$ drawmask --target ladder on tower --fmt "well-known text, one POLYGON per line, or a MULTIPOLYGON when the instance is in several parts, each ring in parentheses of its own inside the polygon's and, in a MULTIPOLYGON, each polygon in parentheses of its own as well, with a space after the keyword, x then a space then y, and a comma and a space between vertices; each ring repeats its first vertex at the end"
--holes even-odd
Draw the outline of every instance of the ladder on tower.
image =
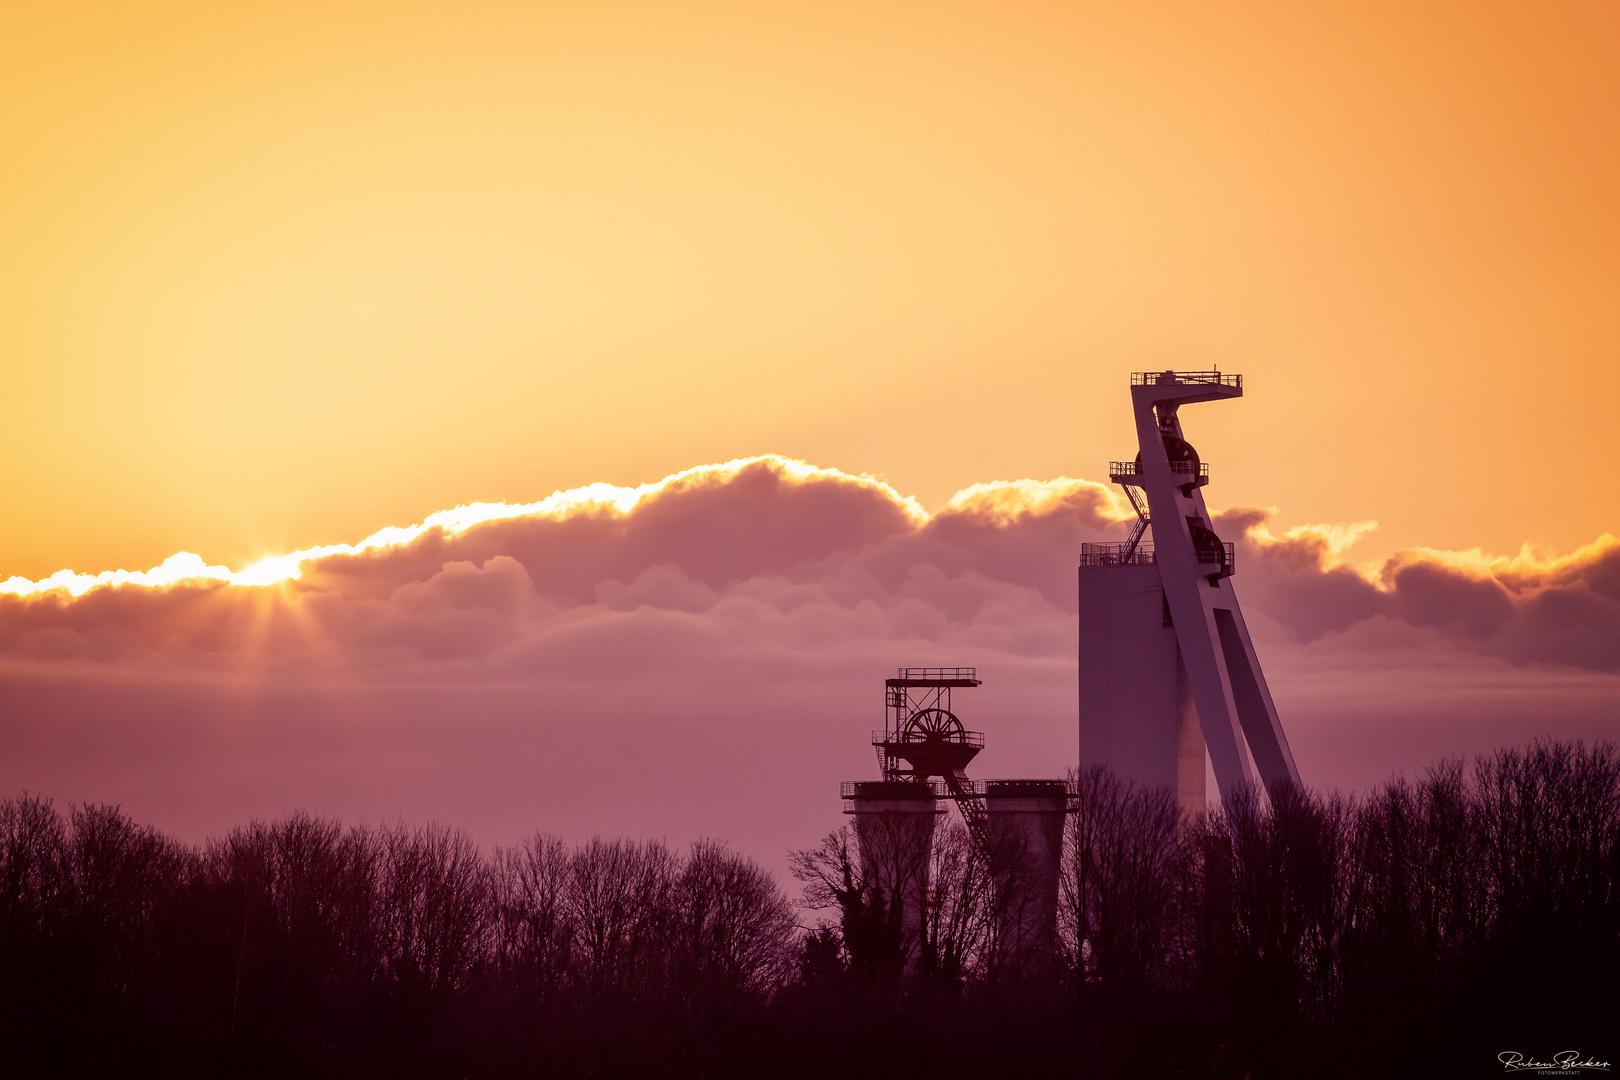
POLYGON ((1129 564, 1131 559, 1150 524, 1149 509, 1146 494, 1134 486, 1125 484, 1124 489, 1137 515, 1137 520, 1134 525, 1124 548, 1122 563, 1129 564))
POLYGON ((974 785, 963 770, 957 769, 944 774, 944 780, 952 798, 956 803, 973 842, 983 857, 990 858, 991 844, 988 815, 983 798, 976 790, 974 785))

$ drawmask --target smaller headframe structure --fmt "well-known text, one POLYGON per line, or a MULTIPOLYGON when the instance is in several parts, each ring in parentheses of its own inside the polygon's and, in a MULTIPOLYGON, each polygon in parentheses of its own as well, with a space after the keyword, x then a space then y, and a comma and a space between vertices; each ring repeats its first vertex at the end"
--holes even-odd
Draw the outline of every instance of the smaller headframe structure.
POLYGON ((974 668, 903 668, 885 682, 885 728, 872 733, 882 780, 844 783, 845 812, 853 817, 862 863, 873 884, 902 906, 901 925, 910 964, 915 962, 923 928, 934 833, 944 799, 956 802, 978 853, 989 865, 998 890, 994 962, 1003 977, 1017 979, 1049 976, 1056 948, 1056 916, 1064 818, 1068 803, 1068 788, 1063 780, 970 780, 966 768, 986 745, 983 733, 968 730, 953 710, 952 691, 981 685, 974 668))
POLYGON ((985 746, 983 733, 968 730, 951 709, 951 690, 980 686, 975 667, 949 668, 903 668, 885 682, 885 728, 872 736, 884 780, 941 778, 979 844, 987 840, 982 804, 965 769, 985 746))
POLYGON ((1206 747, 1223 800, 1253 782, 1298 784, 1301 780, 1230 580, 1235 570, 1234 546, 1216 535, 1202 493, 1211 470, 1184 436, 1179 410, 1183 405, 1242 397, 1242 376, 1213 370, 1132 373, 1130 390, 1139 446, 1135 461, 1110 463, 1110 478, 1123 487, 1138 517, 1126 542, 1083 544, 1079 572, 1080 654, 1080 765, 1105 764, 1127 779, 1177 789, 1184 810, 1204 810, 1204 767, 1206 747))

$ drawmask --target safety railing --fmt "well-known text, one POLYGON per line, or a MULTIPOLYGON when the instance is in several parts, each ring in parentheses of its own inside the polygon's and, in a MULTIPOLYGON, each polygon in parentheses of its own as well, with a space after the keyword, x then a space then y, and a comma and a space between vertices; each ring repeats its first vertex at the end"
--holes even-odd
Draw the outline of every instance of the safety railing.
POLYGON ((1133 549, 1126 543, 1082 543, 1080 565, 1084 566, 1105 565, 1132 565, 1153 564, 1155 561, 1153 543, 1149 542, 1138 542, 1133 549))
POLYGON ((946 784, 939 781, 911 780, 867 780, 863 781, 846 781, 841 784, 841 797, 846 800, 857 798, 921 797, 925 790, 936 798, 947 798, 949 794, 946 784))
MULTIPOLYGON (((1132 477, 1140 475, 1139 463, 1132 461, 1115 461, 1109 463, 1109 473, 1111 480, 1117 480, 1122 477, 1132 477)), ((1170 461, 1169 465, 1172 473, 1190 475, 1194 474, 1194 464, 1188 461, 1170 461)), ((1203 478, 1209 478, 1210 468, 1208 462, 1199 462, 1197 475, 1203 478)))
POLYGON ((915 733, 874 730, 872 734, 872 745, 877 746, 888 746, 923 745, 931 742, 935 744, 962 745, 983 749, 985 745, 985 736, 982 732, 968 731, 943 734, 931 739, 915 733))
POLYGON ((1219 385, 1238 389, 1242 388, 1242 374, 1227 374, 1214 370, 1209 371, 1179 371, 1135 372, 1131 374, 1131 386, 1162 385, 1219 385))
POLYGON ((1072 786, 1066 780, 1046 778, 1005 778, 1001 779, 970 781, 972 794, 982 797, 1065 797, 1072 794, 1072 786))
POLYGON ((897 679, 902 680, 976 680, 976 668, 972 667, 934 668, 921 667, 917 668, 897 668, 897 679))
MULTIPOLYGON (((1137 543, 1133 551, 1127 542, 1082 543, 1080 565, 1130 565, 1155 563, 1154 544, 1150 541, 1137 543)), ((1213 550, 1200 550, 1196 552, 1198 563, 1218 565, 1223 563, 1219 553, 1213 550)), ((1235 545, 1231 542, 1223 542, 1225 554, 1224 564, 1229 574, 1235 566, 1235 545)))

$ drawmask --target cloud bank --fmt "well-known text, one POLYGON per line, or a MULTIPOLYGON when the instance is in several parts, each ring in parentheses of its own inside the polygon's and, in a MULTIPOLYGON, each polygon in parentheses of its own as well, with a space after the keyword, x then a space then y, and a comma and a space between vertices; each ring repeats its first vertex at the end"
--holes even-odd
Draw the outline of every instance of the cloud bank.
POLYGON ((1341 552, 1372 524, 1298 527, 1278 539, 1266 528, 1267 510, 1236 509, 1217 516, 1225 533, 1242 537, 1241 546, 1251 570, 1250 603, 1275 618, 1296 640, 1309 642, 1330 634, 1347 634, 1362 648, 1374 647, 1381 629, 1406 648, 1406 631, 1420 630, 1435 641, 1518 665, 1542 664, 1613 673, 1620 672, 1620 541, 1608 533, 1566 557, 1524 549, 1514 557, 1490 557, 1479 551, 1453 552, 1422 548, 1399 552, 1375 570, 1358 569, 1340 560, 1341 552))
MULTIPOLYGON (((977 664, 987 684, 959 703, 990 736, 984 775, 1055 775, 1073 761, 1076 560, 1081 541, 1122 537, 1128 513, 1107 486, 1067 478, 974 485, 931 515, 881 482, 771 456, 693 469, 635 490, 596 485, 525 506, 469 506, 354 544, 315 549, 235 572, 183 555, 144 575, 58 575, 39 584, 11 579, 0 599, 0 786, 124 802, 184 833, 300 806, 352 816, 440 816, 502 841, 536 828, 728 836, 767 857, 837 824, 836 781, 872 772, 865 733, 881 720, 881 677, 898 664, 977 664)), ((1308 781, 1357 784, 1434 758, 1545 732, 1613 736, 1620 693, 1620 541, 1608 535, 1568 556, 1410 550, 1368 569, 1344 560, 1365 524, 1301 527, 1273 536, 1266 511, 1241 507, 1218 515, 1218 531, 1239 543, 1237 584, 1308 781)))

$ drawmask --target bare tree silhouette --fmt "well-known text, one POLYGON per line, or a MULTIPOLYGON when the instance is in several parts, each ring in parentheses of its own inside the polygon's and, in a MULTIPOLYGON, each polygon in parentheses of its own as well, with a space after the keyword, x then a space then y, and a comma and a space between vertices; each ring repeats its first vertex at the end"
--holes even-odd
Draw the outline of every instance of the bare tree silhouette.
POLYGON ((1620 757, 1612 746, 1543 742, 1387 782, 1355 800, 1282 786, 1239 794, 1215 814, 1183 816, 1171 792, 1136 787, 1098 769, 1074 777, 1059 891, 1060 981, 1007 979, 1009 941, 1022 941, 1035 906, 1021 910, 1019 851, 984 850, 957 822, 935 827, 925 848, 912 833, 839 830, 789 859, 813 925, 796 930, 794 909, 761 866, 711 839, 678 853, 663 843, 596 838, 572 845, 547 834, 485 856, 465 834, 441 825, 355 828, 303 814, 239 827, 191 849, 107 806, 56 807, 36 795, 0 800, 0 1071, 17 1075, 608 1076, 883 1075, 937 1077, 1051 1070, 1080 1060, 1093 1075, 1279 1076, 1440 1075, 1524 1040, 1587 1041, 1600 1056, 1620 995, 1620 757))

